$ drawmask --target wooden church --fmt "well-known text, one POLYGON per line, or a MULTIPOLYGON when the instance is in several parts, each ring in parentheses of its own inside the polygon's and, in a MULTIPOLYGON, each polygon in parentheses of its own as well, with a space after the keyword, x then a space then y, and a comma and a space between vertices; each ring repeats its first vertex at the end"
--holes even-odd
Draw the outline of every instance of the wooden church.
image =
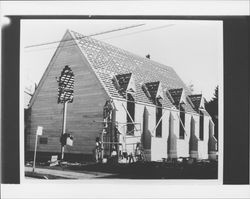
MULTIPOLYGON (((38 137, 37 152, 51 154, 60 154, 61 150, 60 137, 65 126, 65 133, 69 133, 73 138, 73 145, 64 147, 65 154, 92 155, 96 145, 96 138, 99 137, 102 143, 104 156, 109 157, 113 146, 122 159, 122 154, 134 154, 138 143, 143 149, 147 161, 160 161, 164 159, 173 159, 183 157, 189 157, 197 159, 215 159, 217 151, 217 141, 214 135, 214 124, 204 105, 204 99, 202 95, 194 95, 178 76, 173 68, 156 62, 148 58, 141 57, 111 45, 80 34, 76 32, 67 30, 41 79, 37 88, 30 102, 28 111, 29 115, 26 126, 25 139, 27 152, 34 152, 37 126, 43 126, 43 134, 38 137), (59 103, 59 85, 58 80, 66 66, 74 76, 74 83, 71 87, 71 97, 67 103, 67 109, 66 124, 63 125, 64 109, 63 103, 59 103)), ((66 93, 60 97, 67 99, 66 93)))

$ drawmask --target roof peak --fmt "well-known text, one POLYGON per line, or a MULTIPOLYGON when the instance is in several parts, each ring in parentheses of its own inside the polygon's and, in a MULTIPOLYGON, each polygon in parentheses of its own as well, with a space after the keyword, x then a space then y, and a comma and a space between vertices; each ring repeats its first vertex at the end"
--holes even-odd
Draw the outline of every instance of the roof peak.
MULTIPOLYGON (((162 97, 162 106, 166 108, 173 108, 173 103, 166 95, 164 89, 172 89, 177 88, 177 91, 181 90, 181 93, 191 94, 187 87, 177 74, 172 67, 166 66, 143 56, 139 56, 135 54, 99 40, 95 39, 90 36, 85 36, 70 29, 69 32, 91 67, 107 91, 110 97, 124 99, 124 92, 121 92, 120 87, 124 91, 128 87, 132 89, 136 101, 154 105, 156 96, 162 97), (132 81, 130 77, 134 77, 132 81), (127 85, 131 83, 131 87, 127 85)), ((188 102, 185 110, 192 112, 196 112, 188 102)))
POLYGON ((66 30, 70 32, 71 33, 76 34, 80 36, 80 38, 73 37, 75 38, 73 39, 80 40, 78 39, 83 39, 87 38, 92 40, 98 43, 102 43, 106 45, 110 46, 114 48, 116 48, 121 51, 123 51, 132 55, 135 57, 142 59, 146 62, 149 63, 153 63, 157 64, 157 67, 162 69, 166 71, 170 70, 169 69, 173 70, 174 69, 170 66, 166 65, 164 65, 154 60, 146 58, 146 57, 138 55, 134 53, 129 51, 116 46, 96 39, 91 36, 87 36, 73 30, 68 29, 66 30))

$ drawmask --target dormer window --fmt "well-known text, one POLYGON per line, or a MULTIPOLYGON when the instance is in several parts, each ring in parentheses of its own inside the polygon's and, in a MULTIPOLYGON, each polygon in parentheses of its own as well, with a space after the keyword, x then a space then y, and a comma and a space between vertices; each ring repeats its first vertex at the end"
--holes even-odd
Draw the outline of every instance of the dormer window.
POLYGON ((205 98, 201 95, 203 94, 200 94, 196 95, 190 95, 189 98, 192 102, 192 103, 197 111, 199 111, 201 109, 205 109, 205 98))
POLYGON ((154 104, 157 104, 157 101, 162 102, 160 101, 164 99, 163 90, 161 83, 158 81, 156 82, 148 82, 143 85, 142 88, 144 91, 146 95, 150 100, 154 102, 154 104))
POLYGON ((115 85, 115 86, 119 93, 125 97, 126 97, 126 93, 129 93, 133 95, 136 91, 135 81, 134 77, 132 73, 127 73, 125 74, 119 74, 114 76, 113 78, 113 82, 115 85))
POLYGON ((167 91, 170 93, 171 97, 171 101, 173 101, 174 105, 179 108, 179 105, 182 104, 186 104, 186 99, 185 94, 183 88, 179 88, 175 89, 171 89, 167 91))

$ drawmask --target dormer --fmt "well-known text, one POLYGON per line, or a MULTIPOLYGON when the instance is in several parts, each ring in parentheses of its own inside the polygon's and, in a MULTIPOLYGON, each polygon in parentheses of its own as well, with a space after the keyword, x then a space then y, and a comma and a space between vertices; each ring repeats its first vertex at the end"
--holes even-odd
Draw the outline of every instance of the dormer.
POLYGON ((119 93, 121 93, 123 96, 127 94, 125 93, 131 93, 133 95, 136 91, 135 81, 134 77, 132 73, 128 73, 124 74, 120 74, 116 75, 113 77, 113 81, 119 93))
POLYGON ((155 81, 157 82, 148 82, 143 85, 142 86, 143 89, 148 98, 156 103, 158 101, 160 101, 164 99, 163 90, 162 86, 160 81, 155 81))
POLYGON ((198 94, 196 95, 189 95, 189 97, 197 110, 201 109, 205 109, 205 98, 201 95, 203 94, 198 94))
POLYGON ((178 88, 176 89, 172 89, 168 90, 169 94, 170 94, 171 98, 170 98, 172 102, 173 102, 175 106, 178 106, 182 104, 186 104, 186 96, 183 88, 178 88))

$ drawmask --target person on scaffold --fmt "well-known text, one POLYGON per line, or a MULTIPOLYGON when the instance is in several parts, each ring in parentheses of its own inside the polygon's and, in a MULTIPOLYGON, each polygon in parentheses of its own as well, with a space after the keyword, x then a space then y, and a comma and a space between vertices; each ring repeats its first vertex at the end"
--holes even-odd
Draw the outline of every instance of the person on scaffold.
POLYGON ((98 163, 102 161, 101 158, 102 158, 101 155, 102 150, 100 138, 98 137, 96 137, 96 141, 95 156, 96 162, 98 163))

